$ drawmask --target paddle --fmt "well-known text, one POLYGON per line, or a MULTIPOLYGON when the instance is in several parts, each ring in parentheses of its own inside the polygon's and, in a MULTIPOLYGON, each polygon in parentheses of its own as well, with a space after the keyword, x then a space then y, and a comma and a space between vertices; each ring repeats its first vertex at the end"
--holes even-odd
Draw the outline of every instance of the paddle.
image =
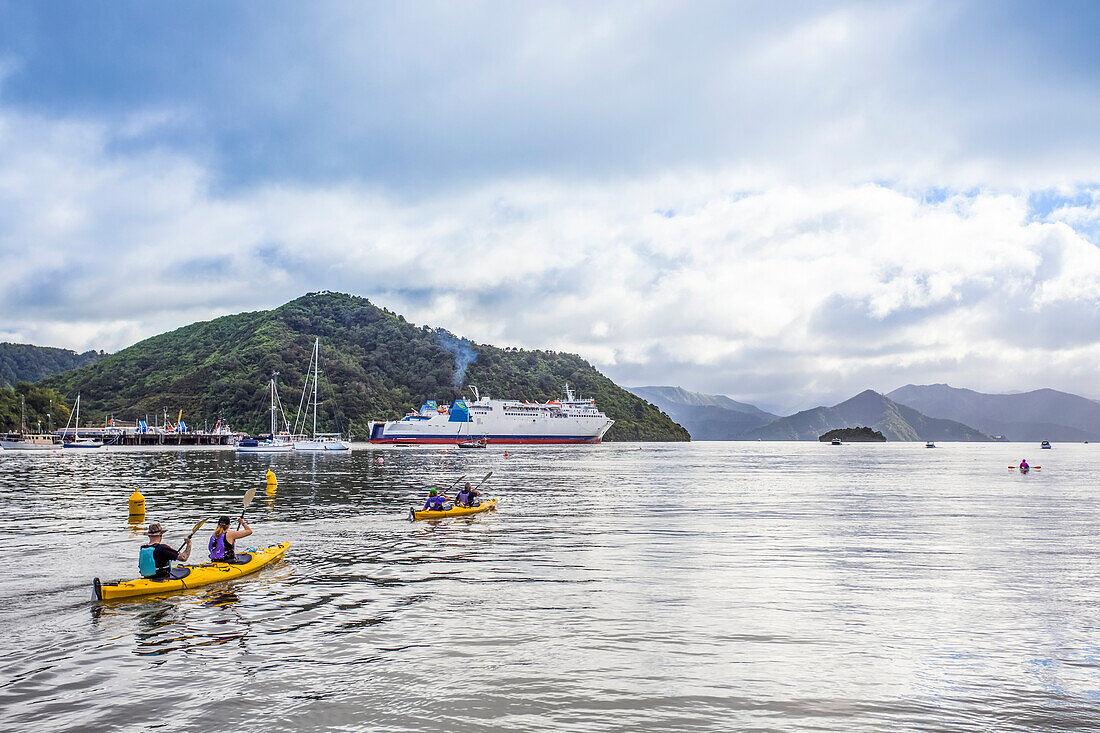
POLYGON ((256 488, 254 487, 245 492, 243 499, 243 505, 241 514, 238 520, 238 530, 242 524, 245 512, 255 496, 256 488))
POLYGON ((462 475, 444 490, 444 493, 452 488, 465 478, 466 478, 466 475, 462 475))
POLYGON ((191 539, 198 530, 204 525, 207 520, 204 519, 195 524, 193 528, 177 552, 182 552, 187 543, 187 541, 191 539))

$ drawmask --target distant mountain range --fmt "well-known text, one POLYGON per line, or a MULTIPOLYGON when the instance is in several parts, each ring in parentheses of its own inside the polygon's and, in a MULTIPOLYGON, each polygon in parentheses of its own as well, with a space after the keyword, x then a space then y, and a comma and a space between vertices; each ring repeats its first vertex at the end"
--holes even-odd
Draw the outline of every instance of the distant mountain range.
POLYGON ((65 349, 4 342, 0 344, 0 386, 13 387, 22 381, 32 383, 63 372, 92 364, 106 356, 104 352, 89 351, 82 353, 65 349))
POLYGON ((908 385, 890 392, 887 396, 897 402, 913 408, 927 415, 963 422, 991 435, 1001 435, 1011 441, 1100 441, 1100 404, 1090 399, 1051 389, 1043 389, 1017 394, 986 394, 967 389, 954 388, 944 384, 908 385))
POLYGON ((651 387, 630 388, 631 392, 655 404, 690 432, 694 440, 817 440, 820 435, 838 428, 869 427, 882 433, 891 441, 985 441, 991 438, 982 432, 957 421, 933 418, 870 390, 831 407, 818 407, 785 417, 780 417, 749 404, 738 402, 722 395, 713 395, 691 392, 678 387, 651 387))
POLYGON ((739 438, 749 440, 817 440, 819 436, 833 429, 849 427, 870 427, 880 432, 890 441, 988 441, 989 436, 967 425, 955 421, 929 417, 914 409, 900 404, 877 392, 867 390, 832 407, 819 407, 799 412, 742 434, 739 438))
POLYGON ((654 404, 687 429, 695 440, 813 440, 832 429, 868 426, 883 433, 890 441, 980 441, 998 439, 1017 441, 1100 441, 1100 402, 1048 388, 1017 394, 989 394, 937 384, 933 385, 907 385, 885 395, 869 390, 831 407, 822 406, 781 417, 725 396, 696 393, 677 387, 636 387, 629 391, 654 404))
POLYGON ((779 418, 779 416, 762 410, 752 405, 735 401, 723 395, 712 395, 687 391, 679 387, 649 386, 627 389, 632 393, 658 406, 676 422, 688 429, 693 440, 731 440, 751 429, 765 425, 779 418))

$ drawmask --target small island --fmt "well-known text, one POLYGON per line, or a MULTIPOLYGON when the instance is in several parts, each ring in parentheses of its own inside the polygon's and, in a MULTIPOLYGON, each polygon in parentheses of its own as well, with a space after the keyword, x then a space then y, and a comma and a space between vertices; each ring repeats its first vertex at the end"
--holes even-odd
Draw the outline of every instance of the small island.
POLYGON ((854 428, 842 428, 829 431, 818 438, 820 442, 830 442, 835 439, 847 442, 886 442, 886 438, 881 432, 876 431, 869 427, 856 427, 854 428))

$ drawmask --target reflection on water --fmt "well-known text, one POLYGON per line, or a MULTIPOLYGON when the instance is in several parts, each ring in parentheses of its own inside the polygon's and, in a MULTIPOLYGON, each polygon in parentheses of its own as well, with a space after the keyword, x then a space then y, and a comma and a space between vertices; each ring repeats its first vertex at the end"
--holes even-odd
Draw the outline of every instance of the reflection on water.
MULTIPOLYGON (((145 727, 198 730, 216 727, 274 730, 323 727, 392 730, 586 729, 935 730, 1097 729, 1097 519, 1093 482, 1100 463, 1091 446, 1059 446, 1044 457, 1043 471, 1021 476, 1004 468, 1020 457, 1021 446, 896 444, 842 447, 758 443, 547 448, 467 453, 437 449, 360 450, 347 455, 238 456, 227 451, 128 451, 46 458, 0 453, 0 545, 6 578, 0 586, 0 699, 7 729, 145 727), (248 509, 255 533, 246 546, 291 541, 287 560, 246 579, 181 593, 105 603, 89 602, 91 577, 133 577, 146 522, 164 522, 175 545, 198 519, 238 514, 245 490, 262 487, 269 466, 280 480, 248 509), (503 498, 499 511, 439 522, 408 522, 408 508, 461 475, 478 477, 495 472, 484 494, 503 498), (128 522, 127 498, 136 486, 146 496, 146 519, 128 522)), ((196 536, 193 561, 205 560, 207 530, 196 536)))

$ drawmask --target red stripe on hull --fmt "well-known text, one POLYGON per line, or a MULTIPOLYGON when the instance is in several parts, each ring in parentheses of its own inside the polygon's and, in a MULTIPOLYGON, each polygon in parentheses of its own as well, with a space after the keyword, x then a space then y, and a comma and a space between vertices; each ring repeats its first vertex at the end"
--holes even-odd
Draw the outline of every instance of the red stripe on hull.
MULTIPOLYGON (((564 439, 551 437, 543 439, 528 438, 520 439, 498 438, 480 438, 487 444, 498 445, 524 445, 599 444, 603 440, 599 438, 582 438, 564 439)), ((427 438, 423 439, 411 438, 384 438, 370 440, 370 444, 425 445, 456 445, 460 439, 438 438, 427 438)), ((466 437, 460 440, 468 440, 466 437)))

